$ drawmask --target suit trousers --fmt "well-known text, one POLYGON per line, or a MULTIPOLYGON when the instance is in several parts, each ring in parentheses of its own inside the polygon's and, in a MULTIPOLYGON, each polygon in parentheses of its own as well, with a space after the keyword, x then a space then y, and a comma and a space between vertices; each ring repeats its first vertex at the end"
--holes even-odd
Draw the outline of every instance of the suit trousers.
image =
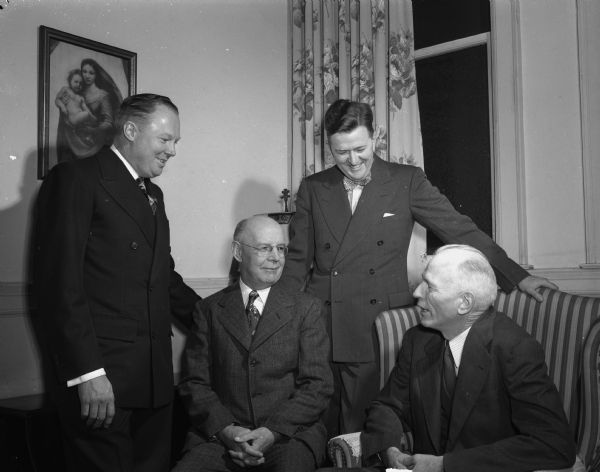
POLYGON ((379 362, 359 363, 344 363, 334 362, 331 364, 334 377, 334 392, 327 411, 325 412, 323 420, 326 426, 329 438, 342 434, 359 431, 363 429, 367 411, 371 403, 376 397, 380 390, 379 385, 379 362))
POLYGON ((117 407, 113 422, 109 428, 90 429, 80 417, 80 405, 77 387, 71 387, 54 395, 57 404, 61 426, 68 472, 169 472, 171 458, 172 404, 157 408, 125 408, 117 407))
POLYGON ((219 441, 213 441, 200 444, 187 451, 171 472, 239 472, 251 470, 257 472, 314 472, 316 465, 313 453, 303 442, 293 439, 276 442, 265 454, 265 464, 248 468, 239 467, 232 461, 224 444, 219 441))

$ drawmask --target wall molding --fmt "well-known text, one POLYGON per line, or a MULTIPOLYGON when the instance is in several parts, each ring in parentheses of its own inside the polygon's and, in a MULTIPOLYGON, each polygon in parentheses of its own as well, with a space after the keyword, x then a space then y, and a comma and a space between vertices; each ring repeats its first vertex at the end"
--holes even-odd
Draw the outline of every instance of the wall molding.
MULTIPOLYGON (((559 268, 537 269, 530 270, 530 274, 548 278, 559 286, 561 290, 582 295, 600 297, 600 266, 583 266, 579 268, 559 268)), ((19 282, 0 282, 0 318, 7 317, 24 317, 27 313, 26 299, 28 290, 28 284, 19 282)), ((185 278, 185 282, 201 296, 206 297, 229 285, 229 280, 226 276, 217 278, 185 278)))
POLYGON ((516 261, 521 264, 528 264, 526 196, 525 177, 522 80, 521 59, 520 14, 518 0, 491 0, 491 39, 490 46, 491 54, 492 136, 494 163, 494 178, 495 240, 516 261))
POLYGON ((577 0, 577 23, 581 121, 582 157, 584 192, 585 239, 586 255, 586 264, 596 264, 600 263, 600 195, 600 164, 598 160, 600 153, 600 138, 598 134, 598 128, 600 124, 600 69, 597 58, 600 41, 600 6, 597 0, 577 0))

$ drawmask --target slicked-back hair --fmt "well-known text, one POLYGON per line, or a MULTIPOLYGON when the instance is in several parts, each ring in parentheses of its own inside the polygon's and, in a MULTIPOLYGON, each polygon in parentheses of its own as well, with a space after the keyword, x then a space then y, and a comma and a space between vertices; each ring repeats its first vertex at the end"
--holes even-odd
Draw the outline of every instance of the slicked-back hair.
POLYGON ((372 137, 374 131, 373 126, 373 113, 371 107, 367 104, 343 99, 339 99, 329 106, 324 118, 324 125, 326 133, 328 137, 337 133, 348 133, 360 126, 365 126, 372 137))
POLYGON ((124 99, 120 106, 116 120, 116 128, 120 130, 127 121, 133 121, 137 123, 145 123, 148 116, 154 112, 158 106, 163 105, 178 114, 178 109, 168 97, 150 93, 141 93, 143 94, 132 95, 124 99))

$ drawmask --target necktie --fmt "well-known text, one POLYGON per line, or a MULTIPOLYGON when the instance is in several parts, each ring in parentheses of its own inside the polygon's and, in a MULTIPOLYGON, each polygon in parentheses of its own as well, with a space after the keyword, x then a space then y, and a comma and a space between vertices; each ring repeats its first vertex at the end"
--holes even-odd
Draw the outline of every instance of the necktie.
POLYGON ((450 346, 448 341, 446 340, 445 344, 444 355, 444 363, 443 374, 444 386, 448 395, 450 399, 452 399, 454 392, 456 380, 456 375, 455 364, 450 346))
POLYGON ((363 187, 369 183, 371 179, 371 175, 369 173, 364 179, 358 180, 353 180, 345 176, 344 175, 343 183, 345 190, 348 192, 355 189, 357 186, 363 187))
POLYGON ((137 178, 136 181, 139 187, 147 198, 153 214, 153 216, 156 212, 157 206, 157 202, 156 198, 155 198, 149 194, 145 185, 144 180, 143 178, 137 178))
POLYGON ((441 384, 441 444, 442 450, 445 450, 448 437, 450 420, 452 407, 452 403, 455 387, 456 377, 455 365, 449 343, 446 339, 444 348, 441 384))
POLYGON ((256 330, 256 328, 260 319, 260 313, 254 304, 254 302, 258 296, 257 292, 253 290, 250 292, 248 300, 246 307, 246 313, 251 334, 253 336, 256 330))

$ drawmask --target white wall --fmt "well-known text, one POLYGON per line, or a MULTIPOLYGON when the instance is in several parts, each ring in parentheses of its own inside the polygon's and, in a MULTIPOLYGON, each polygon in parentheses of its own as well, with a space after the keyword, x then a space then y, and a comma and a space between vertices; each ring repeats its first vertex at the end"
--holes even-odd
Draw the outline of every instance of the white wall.
POLYGON ((576 1, 559 0, 528 0, 520 1, 523 87, 523 112, 527 213, 527 224, 529 263, 538 268, 577 267, 585 261, 581 127, 578 66, 576 1))
POLYGON ((26 232, 27 209, 39 183, 36 179, 38 26, 44 25, 136 52, 138 56, 138 92, 153 91, 170 96, 180 109, 182 125, 178 153, 157 181, 163 188, 172 229, 173 251, 180 272, 187 277, 216 277, 226 275, 229 265, 227 241, 237 220, 252 213, 281 210, 278 195, 287 184, 287 112, 286 99, 287 31, 286 4, 280 0, 154 0, 62 1, 12 0, 0 13, 0 196, 0 246, 1 250, 0 281, 25 281, 23 236, 26 232))
MULTIPOLYGON (((285 0, 61 0, 0 0, 5 9, 0 10, 0 398, 42 390, 35 343, 29 332, 24 301, 29 210, 39 183, 36 177, 38 26, 43 25, 138 52, 138 91, 152 91, 170 95, 181 110, 182 139, 175 157, 158 180, 165 192, 172 233, 172 249, 179 270, 203 296, 219 288, 230 267, 228 244, 235 221, 252 213, 280 210, 278 195, 287 184, 287 21, 285 0)), ((576 0, 513 0, 519 8, 522 63, 526 206, 528 261, 540 273, 555 279, 564 290, 600 294, 599 272, 577 270, 585 260, 577 51, 576 0)), ((182 348, 179 337, 175 350, 182 348)))
POLYGON ((157 181, 163 189, 171 226, 172 250, 179 271, 203 295, 217 289, 228 273, 230 264, 229 243, 235 222, 250 214, 282 210, 277 196, 287 184, 287 2, 280 0, 94 0, 10 0, 0 13, 0 398, 39 391, 41 387, 35 342, 30 335, 25 315, 23 283, 28 279, 26 267, 29 212, 39 185, 37 178, 37 147, 38 27, 42 25, 136 52, 137 56, 137 91, 161 93, 170 96, 180 109, 182 138, 174 158, 157 181))

